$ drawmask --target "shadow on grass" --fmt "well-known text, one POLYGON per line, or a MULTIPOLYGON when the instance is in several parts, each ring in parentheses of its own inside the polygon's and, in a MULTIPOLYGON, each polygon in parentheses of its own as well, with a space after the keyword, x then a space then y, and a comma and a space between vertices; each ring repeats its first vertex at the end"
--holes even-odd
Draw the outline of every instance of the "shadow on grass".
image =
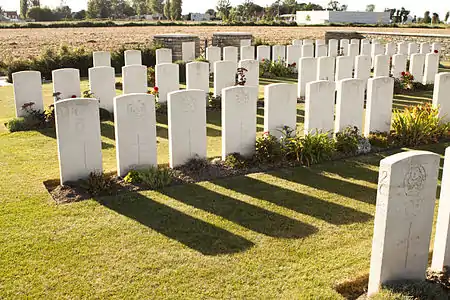
POLYGON ((205 255, 214 255, 238 253, 246 250, 255 245, 252 242, 242 237, 208 223, 195 218, 157 202, 139 193, 130 193, 125 195, 117 197, 105 197, 97 199, 100 204, 120 214, 135 220, 144 225, 205 255))
POLYGON ((46 128, 42 129, 39 129, 36 131, 43 135, 51 138, 56 139, 56 129, 54 128, 46 128))
MULTIPOLYGON (((332 224, 339 225, 369 221, 373 217, 366 213, 360 212, 352 208, 347 207, 310 195, 287 189, 254 179, 249 177, 243 176, 226 181, 222 181, 217 183, 225 188, 241 193, 260 200, 267 201, 272 203, 295 211, 307 215, 317 218, 332 224)), ((302 178, 299 182, 303 184, 307 185, 315 180, 322 180, 315 184, 321 186, 323 190, 328 190, 327 185, 337 184, 324 178, 317 178, 308 179, 303 177, 310 175, 303 172, 298 172, 299 167, 292 171, 298 176, 302 178)), ((282 173, 279 172, 269 173, 282 178, 282 173)), ((288 178, 292 180, 292 176, 283 176, 288 178)))
MULTIPOLYGON (((317 228, 310 225, 264 209, 236 199, 214 192, 196 184, 191 184, 180 187, 176 187, 164 190, 163 193, 170 197, 186 204, 208 212, 217 215, 251 230, 268 236, 282 238, 301 238, 306 237, 317 232, 317 228)), ((229 180, 218 180, 219 184, 223 184, 229 180)), ((238 180, 243 178, 238 176, 238 180)))
POLYGON ((101 125, 101 132, 102 136, 103 136, 112 140, 115 140, 115 130, 114 125, 108 122, 102 122, 101 125))
POLYGON ((301 109, 297 109, 297 123, 304 123, 305 118, 305 114, 304 110, 301 109))

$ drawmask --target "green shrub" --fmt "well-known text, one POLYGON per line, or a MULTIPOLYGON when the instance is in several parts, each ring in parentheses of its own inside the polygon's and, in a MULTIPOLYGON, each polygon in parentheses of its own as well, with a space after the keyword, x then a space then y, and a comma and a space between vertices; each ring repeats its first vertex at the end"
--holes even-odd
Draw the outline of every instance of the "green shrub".
POLYGON ((328 133, 319 133, 315 134, 310 134, 303 136, 296 136, 291 138, 287 138, 284 143, 284 151, 286 159, 290 160, 294 160, 308 166, 325 161, 331 159, 335 151, 335 141, 330 137, 328 133))
POLYGON ((265 132, 264 135, 256 140, 255 154, 254 156, 256 160, 260 163, 272 163, 277 161, 281 159, 282 155, 281 144, 279 140, 268 132, 265 132))
POLYGON ((273 61, 266 59, 264 59, 260 64, 260 77, 272 78, 277 77, 293 77, 296 64, 297 63, 293 63, 292 65, 286 65, 286 63, 284 60, 278 61, 273 61))
POLYGON ((171 170, 163 168, 153 167, 147 167, 149 168, 134 170, 130 171, 124 178, 125 182, 136 184, 142 184, 152 189, 159 189, 170 184, 171 184, 173 176, 171 170))
POLYGON ((241 169, 246 168, 249 164, 248 159, 243 156, 239 153, 233 153, 226 156, 224 163, 224 165, 230 168, 235 169, 241 169))
POLYGON ((423 281, 400 281, 398 282, 394 282, 384 285, 378 294, 376 294, 369 299, 374 300, 397 300, 420 299, 424 299, 445 300, 449 299, 449 293, 443 288, 439 285, 431 282, 423 281))
POLYGON ((148 67, 147 72, 147 80, 148 86, 153 87, 155 87, 155 69, 152 67, 148 67))
POLYGON ((45 128, 54 128, 55 124, 54 109, 53 105, 49 106, 45 111, 37 110, 33 108, 35 102, 24 103, 20 110, 24 110, 27 114, 23 117, 15 118, 11 120, 4 123, 5 127, 11 132, 26 131, 37 130, 45 128))
POLYGON ((214 96, 214 93, 210 92, 208 95, 208 102, 210 107, 214 109, 221 109, 221 102, 222 100, 220 95, 216 96, 214 96))
POLYGON ((103 108, 99 108, 99 111, 100 121, 114 121, 114 114, 103 108))
POLYGON ((87 180, 81 180, 80 185, 88 191, 91 195, 96 196, 106 194, 112 194, 114 190, 115 185, 112 177, 100 172, 91 172, 87 180))
POLYGON ((163 115, 167 115, 167 103, 163 103, 157 102, 155 104, 155 109, 157 114, 163 115))
POLYGON ((336 135, 336 150, 346 155, 353 155, 357 154, 359 145, 360 137, 359 131, 357 127, 346 127, 342 132, 338 132, 336 135))
POLYGON ((439 110, 428 104, 422 104, 412 107, 408 107, 401 111, 396 110, 394 113, 392 125, 393 131, 392 133, 396 142, 400 145, 405 146, 415 146, 423 144, 437 143, 448 134, 450 127, 449 123, 444 123, 442 119, 439 116, 439 110))
POLYGON ((198 172, 207 168, 210 166, 210 162, 205 158, 201 158, 198 156, 194 156, 196 157, 191 158, 182 166, 183 170, 194 173, 197 172, 198 172))
POLYGON ((29 128, 29 125, 27 121, 24 117, 18 117, 13 119, 12 119, 4 123, 5 127, 10 131, 8 132, 15 132, 31 130, 29 128))

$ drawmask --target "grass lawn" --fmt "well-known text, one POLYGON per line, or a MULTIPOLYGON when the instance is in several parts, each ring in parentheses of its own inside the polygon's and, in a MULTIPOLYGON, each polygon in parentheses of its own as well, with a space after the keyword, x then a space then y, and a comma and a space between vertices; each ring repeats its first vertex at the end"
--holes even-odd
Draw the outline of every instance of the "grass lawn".
MULTIPOLYGON (((172 186, 159 191, 124 194, 118 197, 105 197, 67 205, 55 205, 41 182, 59 177, 56 141, 52 131, 9 133, 0 125, 0 246, 0 298, 146 298, 194 299, 209 298, 257 299, 343 299, 334 287, 337 283, 368 274, 379 163, 382 155, 371 155, 304 168, 300 167, 181 186, 172 186)), ((104 166, 106 171, 115 171, 114 127, 112 123, 102 123, 104 166)), ((220 113, 208 113, 208 156, 220 156, 220 113)), ((14 115, 12 87, 2 87, 0 91, 0 123, 10 119, 14 115)), ((158 159, 160 163, 168 163, 167 120, 160 118, 158 122, 158 159)), ((396 105, 401 107, 409 103, 430 101, 430 92, 413 96, 396 96, 396 105)), ((442 154, 447 143, 424 148, 442 154)), ((44 86, 46 104, 52 102, 50 85, 44 86)), ((301 128, 303 121, 303 105, 298 105, 298 121, 301 128)), ((263 109, 258 114, 258 130, 263 131, 263 109)), ((82 89, 88 89, 85 80, 82 89)))

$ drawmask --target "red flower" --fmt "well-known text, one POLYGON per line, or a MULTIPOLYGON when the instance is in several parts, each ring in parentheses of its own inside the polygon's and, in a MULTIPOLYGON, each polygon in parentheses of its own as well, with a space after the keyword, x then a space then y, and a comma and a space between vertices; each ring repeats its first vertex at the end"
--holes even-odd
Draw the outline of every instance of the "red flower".
POLYGON ((271 134, 269 133, 271 132, 267 131, 263 133, 264 136, 268 136, 271 134))
POLYGON ((159 88, 155 86, 154 89, 155 92, 158 92, 159 90, 159 88))
POLYGON ((72 95, 71 98, 77 98, 77 96, 76 95, 72 95))
POLYGON ((401 75, 404 76, 407 74, 404 72, 402 72, 401 75))
POLYGON ((434 52, 436 55, 439 51, 438 50, 434 50, 434 52))
POLYGON ((292 62, 292 66, 295 67, 296 65, 295 61, 293 64, 292 62))
POLYGON ((263 57, 262 62, 265 62, 265 59, 263 57))

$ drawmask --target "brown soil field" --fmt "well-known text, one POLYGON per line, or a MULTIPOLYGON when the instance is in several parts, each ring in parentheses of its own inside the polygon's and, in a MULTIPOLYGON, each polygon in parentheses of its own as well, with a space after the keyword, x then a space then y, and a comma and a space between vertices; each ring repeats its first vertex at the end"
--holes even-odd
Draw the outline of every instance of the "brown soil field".
POLYGON ((208 26, 188 26, 184 27, 156 26, 153 27, 112 27, 90 28, 60 28, 38 29, 0 29, 0 60, 10 59, 25 58, 38 55, 46 48, 56 48, 63 44, 77 47, 82 46, 90 50, 113 50, 122 46, 131 47, 135 45, 151 43, 153 35, 165 33, 187 33, 199 35, 202 39, 211 37, 214 32, 251 32, 256 37, 272 43, 287 43, 294 39, 317 38, 323 38, 326 31, 331 30, 395 32, 450 34, 450 28, 442 29, 392 28, 315 27, 250 27, 222 26, 218 27, 208 26))

